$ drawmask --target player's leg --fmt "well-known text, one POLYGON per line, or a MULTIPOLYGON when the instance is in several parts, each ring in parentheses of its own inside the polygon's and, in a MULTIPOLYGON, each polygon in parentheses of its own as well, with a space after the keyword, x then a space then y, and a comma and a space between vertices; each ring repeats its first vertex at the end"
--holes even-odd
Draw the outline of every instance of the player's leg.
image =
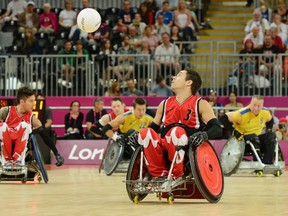
POLYGON ((149 171, 149 172, 152 176, 157 177, 167 176, 168 172, 168 168, 165 160, 163 154, 162 144, 161 143, 162 141, 158 134, 152 129, 151 128, 142 129, 139 133, 138 139, 138 143, 144 147, 145 162, 149 171))
POLYGON ((274 153, 276 138, 275 133, 271 132, 267 132, 267 133, 259 135, 259 139, 260 139, 261 146, 260 151, 264 153, 263 161, 261 161, 265 164, 273 164, 274 153))
POLYGON ((1 144, 2 153, 1 162, 2 164, 6 164, 8 161, 12 160, 12 141, 10 137, 9 130, 9 129, 6 123, 5 122, 1 122, 3 123, 0 123, 0 140, 2 141, 1 144))
POLYGON ((16 161, 21 161, 21 164, 24 165, 25 161, 26 146, 28 141, 29 135, 32 132, 31 125, 26 123, 27 122, 22 122, 16 127, 18 134, 17 138, 15 141, 15 145, 14 152, 12 156, 13 160, 16 161))

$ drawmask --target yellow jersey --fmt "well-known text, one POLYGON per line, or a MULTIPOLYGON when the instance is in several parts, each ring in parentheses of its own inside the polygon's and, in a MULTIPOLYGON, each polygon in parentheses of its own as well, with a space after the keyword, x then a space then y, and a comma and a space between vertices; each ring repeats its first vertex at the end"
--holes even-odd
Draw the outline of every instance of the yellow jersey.
POLYGON ((249 106, 248 106, 234 112, 232 118, 233 116, 234 121, 241 122, 241 124, 233 123, 234 128, 238 131, 244 135, 253 134, 259 135, 261 134, 266 123, 268 121, 272 118, 270 111, 266 108, 262 108, 262 109, 257 116, 252 113, 249 106))
POLYGON ((127 133, 128 130, 133 129, 138 132, 142 129, 147 128, 152 121, 152 117, 146 114, 141 118, 140 119, 136 118, 133 112, 131 111, 130 111, 123 114, 125 116, 125 120, 124 124, 119 127, 121 133, 127 133))

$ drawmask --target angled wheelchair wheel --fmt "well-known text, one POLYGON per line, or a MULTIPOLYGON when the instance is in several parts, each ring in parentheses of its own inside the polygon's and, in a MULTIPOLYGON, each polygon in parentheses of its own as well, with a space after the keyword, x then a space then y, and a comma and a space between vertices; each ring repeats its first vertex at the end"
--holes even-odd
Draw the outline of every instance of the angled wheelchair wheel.
POLYGON ((222 195, 224 187, 224 181, 223 174, 220 162, 214 149, 212 145, 207 142, 205 142, 195 149, 190 144, 189 151, 189 159, 193 177, 194 177, 195 183, 200 192, 205 199, 212 203, 215 203, 219 201, 222 195))
POLYGON ((124 146, 117 143, 118 142, 112 141, 112 142, 107 149, 107 151, 104 160, 104 170, 107 176, 112 175, 113 171, 114 172, 121 161, 124 153, 124 146))
POLYGON ((35 136, 32 133, 31 138, 31 142, 33 150, 33 154, 37 162, 37 164, 42 176, 42 180, 43 179, 45 183, 48 183, 48 175, 46 170, 45 165, 42 158, 41 152, 39 150, 36 140, 35 136))
POLYGON ((109 138, 108 143, 103 153, 103 157, 99 166, 99 168, 98 172, 101 173, 101 171, 104 167, 104 160, 106 156, 107 150, 112 142, 111 138, 110 140, 109 138))
MULTIPOLYGON (((129 164, 127 173, 126 178, 127 181, 130 181, 130 183, 126 183, 126 189, 129 197, 131 201, 137 204, 137 203, 145 198, 148 194, 149 193, 134 193, 135 184, 138 184, 132 181, 137 181, 140 177, 140 172, 141 156, 142 146, 138 146, 135 150, 132 156, 131 160, 129 164)), ((142 173, 142 178, 144 179, 149 173, 144 161, 143 160, 142 173)))
POLYGON ((241 162, 242 161, 245 150, 245 144, 244 140, 239 141, 236 139, 237 138, 233 136, 228 139, 221 152, 220 158, 220 162, 222 167, 223 173, 225 176, 229 176, 237 171, 238 167, 241 162))

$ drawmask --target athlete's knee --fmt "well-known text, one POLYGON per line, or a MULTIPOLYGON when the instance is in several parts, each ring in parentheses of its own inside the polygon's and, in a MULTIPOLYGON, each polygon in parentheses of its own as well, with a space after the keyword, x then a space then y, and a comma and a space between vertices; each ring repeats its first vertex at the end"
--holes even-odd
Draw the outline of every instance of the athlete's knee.
POLYGON ((153 129, 149 128, 146 128, 144 129, 139 132, 138 141, 139 145, 141 145, 145 147, 143 148, 147 148, 151 140, 152 145, 155 147, 157 146, 159 140, 159 136, 153 129))
POLYGON ((165 136, 167 143, 172 143, 176 146, 186 146, 188 143, 188 138, 185 130, 181 127, 172 127, 174 128, 170 129, 166 136, 165 136))

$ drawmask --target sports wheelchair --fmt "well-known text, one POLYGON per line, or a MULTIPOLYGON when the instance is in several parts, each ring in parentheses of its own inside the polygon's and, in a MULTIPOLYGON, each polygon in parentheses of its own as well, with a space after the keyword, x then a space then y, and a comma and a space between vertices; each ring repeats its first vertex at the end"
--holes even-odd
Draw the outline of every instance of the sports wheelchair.
POLYGON ((128 164, 135 149, 136 148, 134 144, 135 140, 132 138, 134 133, 138 134, 139 133, 133 130, 129 130, 126 134, 122 134, 124 138, 124 143, 119 143, 111 139, 109 139, 108 144, 104 152, 104 154, 103 158, 99 167, 99 172, 100 174, 102 168, 104 168, 105 173, 109 176, 113 174, 113 171, 114 173, 117 168, 117 170, 126 172, 127 170, 128 164), (124 158, 125 160, 122 159, 124 158))
POLYGON ((233 136, 228 139, 221 152, 220 161, 223 170, 224 176, 229 176, 236 173, 241 174, 253 173, 258 176, 262 176, 264 174, 273 174, 278 177, 285 171, 285 163, 282 151, 279 144, 277 140, 275 140, 275 144, 274 159, 273 164, 264 164, 261 159, 264 155, 260 152, 257 152, 254 146, 250 141, 246 141, 242 140, 238 141, 236 137, 233 136))
MULTIPOLYGON (((28 181, 33 181, 36 177, 39 183, 40 183, 43 179, 45 183, 48 183, 48 177, 42 157, 37 144, 36 137, 32 134, 31 134, 28 140, 27 147, 26 146, 27 149, 25 157, 25 165, 21 165, 15 164, 7 165, 1 164, 1 159, 0 162, 0 181, 22 181, 20 182, 25 183, 28 181)), ((1 157, 3 157, 3 153, 1 150, 1 157)))
POLYGON ((187 148, 184 160, 185 171, 183 181, 175 187, 172 187, 172 172, 177 156, 178 152, 177 150, 172 161, 167 179, 160 181, 154 181, 155 178, 151 176, 145 163, 143 146, 138 146, 132 156, 128 169, 125 182, 128 195, 131 201, 137 204, 145 198, 148 194, 155 193, 159 200, 162 198, 166 198, 169 204, 173 204, 174 198, 191 199, 205 199, 212 203, 217 203, 220 199, 222 195, 224 187, 224 180, 221 166, 216 153, 212 145, 208 142, 203 142, 199 147, 195 148, 190 144, 185 148, 187 148), (162 186, 165 181, 167 186, 164 189, 162 186))

